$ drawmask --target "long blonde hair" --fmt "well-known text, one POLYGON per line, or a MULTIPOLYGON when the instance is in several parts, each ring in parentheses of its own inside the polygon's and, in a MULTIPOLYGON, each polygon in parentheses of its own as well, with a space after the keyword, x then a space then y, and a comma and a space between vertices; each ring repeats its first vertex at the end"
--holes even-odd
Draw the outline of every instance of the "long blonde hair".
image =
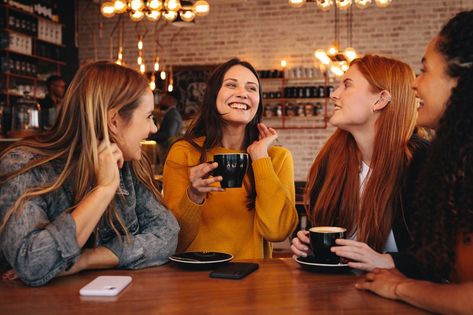
MULTIPOLYGON (((73 206, 70 211, 96 186, 96 172, 99 166, 98 153, 99 142, 104 140, 108 143, 116 142, 113 134, 109 133, 108 122, 110 116, 118 112, 126 121, 130 120, 134 110, 138 105, 148 86, 147 80, 139 73, 131 69, 108 62, 101 61, 84 65, 79 69, 67 90, 55 124, 51 130, 35 137, 26 138, 17 142, 2 153, 0 159, 16 148, 20 147, 40 156, 18 170, 0 176, 0 185, 13 178, 32 169, 57 159, 65 160, 64 168, 54 182, 45 186, 32 188, 24 192, 7 212, 0 227, 0 232, 13 214, 21 211, 25 203, 32 198, 52 192, 60 188, 68 178, 72 178, 73 206)), ((151 191, 157 199, 162 202, 162 198, 158 189, 153 182, 151 164, 144 153, 140 161, 131 161, 131 170, 144 185, 151 191)), ((114 230, 120 238, 120 229, 128 236, 128 232, 112 201, 108 207, 103 217, 114 230), (118 222, 118 227, 113 223, 114 219, 118 222)))
POLYGON ((359 176, 361 161, 361 155, 354 138, 349 132, 339 129, 331 136, 316 158, 309 173, 305 194, 305 202, 308 207, 307 211, 313 225, 329 225, 336 224, 347 228, 350 234, 356 233, 358 240, 366 243, 377 250, 382 250, 398 210, 401 206, 401 187, 404 174, 412 155, 407 144, 413 133, 417 116, 415 94, 412 88, 412 84, 415 77, 411 68, 406 64, 398 60, 372 55, 367 55, 353 61, 351 66, 356 65, 370 85, 372 91, 376 93, 386 90, 390 92, 392 97, 391 102, 380 111, 375 126, 376 131, 369 176, 360 201, 360 189, 359 176))

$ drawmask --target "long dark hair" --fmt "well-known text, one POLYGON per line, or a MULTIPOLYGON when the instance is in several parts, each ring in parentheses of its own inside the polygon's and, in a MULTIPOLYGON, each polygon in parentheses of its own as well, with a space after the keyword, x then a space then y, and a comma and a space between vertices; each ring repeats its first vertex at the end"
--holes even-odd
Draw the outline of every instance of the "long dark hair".
MULTIPOLYGON (((217 109, 216 104, 216 99, 222 85, 224 77, 228 70, 234 66, 239 65, 249 69, 255 76, 258 82, 260 99, 255 117, 248 123, 245 129, 245 135, 243 145, 245 148, 258 139, 259 133, 257 126, 262 120, 263 113, 262 92, 261 83, 257 72, 251 64, 237 58, 233 58, 217 67, 212 73, 208 79, 205 93, 199 112, 184 135, 183 140, 187 141, 200 152, 200 163, 206 162, 206 155, 208 150, 217 146, 221 145, 223 134, 223 127, 226 123, 217 109), (205 136, 203 147, 196 143, 194 139, 205 136)), ((254 176, 251 166, 248 171, 249 182, 245 182, 244 185, 248 193, 248 201, 247 205, 250 210, 255 207, 256 192, 255 187, 254 176)))
POLYGON ((436 49, 443 57, 447 65, 447 74, 451 77, 457 79, 457 85, 452 90, 451 96, 447 103, 445 113, 440 120, 436 138, 432 144, 430 154, 425 166, 420 175, 415 203, 417 209, 413 251, 420 263, 421 270, 429 277, 436 281, 455 280, 456 249, 457 239, 461 235, 473 231, 473 76, 473 11, 466 11, 458 14, 443 27, 438 37, 436 49))

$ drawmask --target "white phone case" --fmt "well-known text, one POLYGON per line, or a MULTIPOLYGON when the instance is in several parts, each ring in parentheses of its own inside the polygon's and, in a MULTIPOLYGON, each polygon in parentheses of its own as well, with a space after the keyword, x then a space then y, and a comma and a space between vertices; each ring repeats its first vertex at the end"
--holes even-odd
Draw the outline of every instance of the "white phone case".
POLYGON ((80 295, 85 296, 114 296, 120 293, 123 289, 129 285, 132 280, 131 276, 99 276, 82 288, 80 290, 80 295))

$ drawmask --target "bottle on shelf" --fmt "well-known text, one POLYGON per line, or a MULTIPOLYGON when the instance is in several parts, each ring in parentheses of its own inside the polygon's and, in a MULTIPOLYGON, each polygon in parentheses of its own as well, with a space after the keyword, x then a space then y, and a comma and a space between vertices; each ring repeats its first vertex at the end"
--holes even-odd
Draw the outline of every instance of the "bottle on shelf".
POLYGON ((23 97, 18 100, 14 107, 12 105, 12 116, 11 129, 10 134, 15 135, 20 135, 29 134, 40 131, 42 129, 41 122, 41 106, 31 97, 29 92, 25 91, 23 97))

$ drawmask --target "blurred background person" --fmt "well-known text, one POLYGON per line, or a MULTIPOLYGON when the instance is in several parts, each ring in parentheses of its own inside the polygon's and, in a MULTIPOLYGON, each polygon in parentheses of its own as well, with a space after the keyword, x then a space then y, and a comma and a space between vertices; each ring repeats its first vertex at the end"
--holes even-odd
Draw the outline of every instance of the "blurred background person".
MULTIPOLYGON (((161 174, 169 147, 173 140, 181 134, 182 123, 183 123, 182 117, 177 108, 177 101, 175 97, 169 94, 164 95, 159 103, 159 108, 163 116, 157 133, 153 134, 149 137, 149 140, 153 140, 157 142, 158 167, 157 172, 161 174)), ((154 164, 157 161, 153 161, 154 164)))
POLYGON ((65 93, 66 83, 64 79, 61 76, 53 75, 46 80, 47 93, 44 99, 37 101, 41 106, 42 113, 41 118, 42 122, 42 126, 46 129, 50 129, 54 124, 56 119, 59 106, 60 106, 65 93))

